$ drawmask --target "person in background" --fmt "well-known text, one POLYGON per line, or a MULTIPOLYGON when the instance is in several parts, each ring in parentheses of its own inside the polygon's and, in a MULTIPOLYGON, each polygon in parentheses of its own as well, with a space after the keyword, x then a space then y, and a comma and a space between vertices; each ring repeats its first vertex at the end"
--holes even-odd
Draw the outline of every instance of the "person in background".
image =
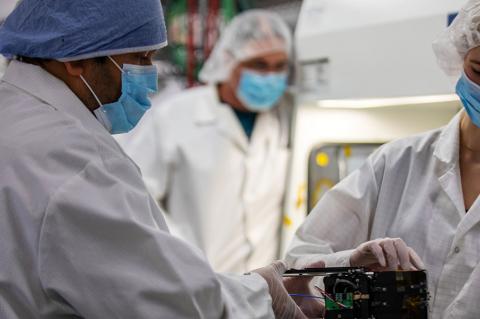
POLYGON ((288 145, 289 133, 289 106, 281 102, 286 91, 292 42, 291 33, 285 22, 278 15, 262 10, 251 10, 237 16, 224 31, 212 54, 201 71, 200 79, 208 85, 186 90, 152 109, 153 116, 145 120, 128 142, 121 145, 140 167, 147 186, 154 198, 165 208, 167 223, 173 234, 201 249, 217 271, 241 273, 274 260, 278 256, 279 235, 289 153, 288 145))
POLYGON ((430 132, 392 142, 382 147, 369 158, 363 167, 350 175, 324 196, 297 232, 286 255, 290 265, 300 268, 318 259, 325 260, 327 266, 362 266, 377 270, 406 270, 427 269, 429 278, 431 317, 446 319, 479 319, 480 308, 480 199, 480 115, 480 0, 468 1, 446 33, 433 45, 442 69, 457 80, 456 91, 465 108, 447 126, 430 132))
MULTIPOLYGON (((299 283, 281 280, 286 265, 280 261, 246 275, 222 275, 214 272, 204 257, 187 244, 170 234, 161 211, 149 194, 134 163, 126 156, 111 135, 130 131, 150 107, 149 95, 157 90, 157 70, 152 64, 152 55, 167 44, 161 4, 159 0, 88 0, 78 1, 22 0, 0 28, 0 53, 13 59, 0 83, 0 319, 59 318, 246 318, 307 318, 288 294, 287 289, 295 291, 299 283)), ((173 123, 182 119, 171 118, 173 123)))

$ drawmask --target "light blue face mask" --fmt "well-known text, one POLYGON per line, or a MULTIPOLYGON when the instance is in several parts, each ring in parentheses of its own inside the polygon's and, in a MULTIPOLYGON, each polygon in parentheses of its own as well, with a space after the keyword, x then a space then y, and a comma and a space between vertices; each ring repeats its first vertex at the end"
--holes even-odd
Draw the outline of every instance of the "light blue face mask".
POLYGON ((112 134, 117 134, 126 133, 133 129, 138 123, 147 110, 151 107, 151 103, 149 99, 149 95, 158 91, 158 72, 155 65, 151 65, 147 66, 124 64, 123 69, 110 57, 108 57, 122 73, 122 94, 117 102, 106 104, 102 104, 91 87, 81 75, 81 78, 92 94, 101 106, 93 112, 102 125, 112 134))
POLYGON ((263 74, 248 70, 244 70, 242 73, 239 84, 237 88, 237 96, 239 99, 249 111, 258 112, 264 112, 272 109, 279 101, 285 93, 287 86, 287 72, 263 74))
POLYGON ((462 74, 456 85, 456 93, 460 98, 464 107, 472 122, 478 127, 480 127, 480 86, 468 78, 464 71, 462 74))

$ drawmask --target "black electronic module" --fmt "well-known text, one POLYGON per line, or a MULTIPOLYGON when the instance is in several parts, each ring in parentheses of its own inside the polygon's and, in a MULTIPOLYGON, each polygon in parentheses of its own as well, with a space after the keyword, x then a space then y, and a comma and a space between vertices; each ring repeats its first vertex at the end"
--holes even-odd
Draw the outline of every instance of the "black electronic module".
POLYGON ((286 272, 285 276, 324 276, 323 280, 325 288, 321 292, 325 298, 325 319, 428 319, 428 298, 427 275, 425 271, 401 271, 373 272, 360 268, 319 268, 317 269, 291 270, 286 272))

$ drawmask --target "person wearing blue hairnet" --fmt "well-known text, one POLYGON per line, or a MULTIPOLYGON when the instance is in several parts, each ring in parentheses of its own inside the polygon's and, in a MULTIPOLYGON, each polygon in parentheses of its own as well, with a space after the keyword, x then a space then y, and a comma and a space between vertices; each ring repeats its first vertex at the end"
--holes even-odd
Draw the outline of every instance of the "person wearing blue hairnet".
POLYGON ((281 280, 286 265, 280 261, 246 275, 228 276, 215 273, 201 254, 184 242, 170 235, 160 209, 149 195, 136 166, 122 151, 111 135, 130 131, 150 107, 149 95, 157 90, 157 70, 152 64, 152 54, 167 44, 161 4, 158 0, 82 0, 22 0, 0 28, 0 53, 12 60, 0 82, 0 319, 58 318, 243 318, 307 318, 286 292, 306 283, 281 280))
POLYGON ((221 36, 212 53, 200 73, 200 78, 206 85, 184 91, 165 101, 158 101, 151 117, 145 120, 123 146, 126 151, 141 168, 146 184, 154 198, 165 208, 167 223, 174 234, 202 250, 217 271, 241 273, 268 263, 278 257, 284 195, 289 154, 288 142, 289 138, 290 108, 288 102, 283 98, 286 91, 292 40, 290 29, 279 15, 263 10, 251 10, 238 15, 222 32, 221 36))
POLYGON ((480 319, 480 89, 480 0, 470 0, 462 9, 451 25, 434 43, 434 50, 441 68, 456 81, 456 91, 464 107, 445 127, 415 136, 402 139, 386 144, 369 157, 363 167, 354 172, 323 196, 296 234, 287 253, 287 260, 292 266, 300 267, 319 259, 325 261, 328 266, 359 266, 379 270, 408 270, 427 269, 430 294, 430 319, 480 319))

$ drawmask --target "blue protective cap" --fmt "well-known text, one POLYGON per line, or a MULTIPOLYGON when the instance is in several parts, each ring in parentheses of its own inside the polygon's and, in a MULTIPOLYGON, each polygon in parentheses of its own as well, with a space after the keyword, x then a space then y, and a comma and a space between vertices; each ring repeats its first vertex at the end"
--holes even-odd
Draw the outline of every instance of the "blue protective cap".
POLYGON ((34 58, 54 59, 62 61, 71 61, 119 54, 155 50, 167 46, 167 36, 162 7, 160 0, 22 0, 0 28, 0 53, 9 58, 20 56, 34 58))

